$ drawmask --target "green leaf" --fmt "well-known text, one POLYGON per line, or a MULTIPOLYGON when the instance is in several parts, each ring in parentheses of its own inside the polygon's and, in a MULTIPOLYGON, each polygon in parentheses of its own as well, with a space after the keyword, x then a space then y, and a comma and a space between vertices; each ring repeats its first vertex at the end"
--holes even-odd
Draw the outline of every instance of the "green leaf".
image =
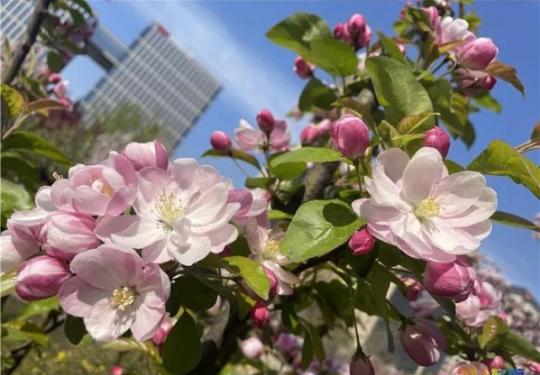
POLYGON ((83 339, 87 332, 82 318, 69 315, 67 315, 64 324, 64 332, 69 341, 74 345, 78 345, 83 339))
POLYGON ((1 181, 1 208, 2 226, 4 226, 5 222, 12 214, 16 210, 30 210, 33 206, 33 201, 29 193, 20 185, 2 178, 1 181))
POLYGON ((516 69, 508 65, 501 63, 497 61, 494 61, 487 66, 483 71, 487 73, 503 80, 513 85, 517 90, 521 92, 524 97, 525 94, 525 88, 520 80, 519 80, 516 69))
POLYGON ((180 375, 185 374, 197 366, 200 360, 202 355, 201 334, 195 322, 189 313, 184 312, 173 327, 164 344, 162 356, 164 365, 166 369, 176 375, 180 375))
POLYGON ((305 56, 310 62, 327 71, 330 75, 343 77, 356 74, 358 71, 358 59, 354 51, 351 46, 331 36, 313 38, 310 44, 310 50, 309 54, 305 56))
POLYGON ((21 182, 28 191, 34 191, 38 182, 38 172, 34 164, 29 160, 18 153, 12 152, 2 152, 0 155, 0 163, 2 167, 2 175, 9 171, 21 182))
POLYGON ((478 342, 481 348, 486 347, 495 337, 508 331, 508 328, 504 322, 498 317, 492 316, 485 321, 483 325, 481 334, 478 337, 478 342))
POLYGON ((350 207, 350 206, 339 200, 316 200, 307 202, 300 206, 288 228, 282 243, 282 249, 292 262, 302 262, 311 258, 321 256, 333 250, 348 240, 350 237, 365 221, 357 217, 350 207))
POLYGON ((26 320, 31 317, 37 315, 43 315, 47 314, 52 310, 57 310, 59 305, 57 297, 52 297, 37 301, 31 302, 25 305, 23 310, 17 318, 19 320, 26 320))
POLYGON ((301 55, 309 54, 310 46, 310 41, 314 38, 321 36, 330 36, 331 34, 325 22, 319 17, 315 15, 307 13, 295 13, 272 27, 266 34, 266 37, 273 42, 281 46, 292 50, 301 55))
POLYGON ((485 93, 485 94, 478 96, 473 97, 473 99, 477 105, 478 105, 493 111, 497 113, 501 113, 501 106, 499 102, 488 93, 485 93))
POLYGON ((502 345, 504 348, 517 355, 519 355, 533 361, 540 362, 540 353, 536 349, 531 343, 521 336, 512 332, 507 332, 501 339, 502 345))
POLYGON ((181 305, 189 309, 197 311, 203 311, 208 309, 214 305, 217 297, 216 291, 200 281, 196 278, 190 275, 185 275, 175 280, 171 287, 171 295, 167 302, 167 310, 172 316, 176 315, 181 305))
POLYGON ((276 179, 272 177, 247 177, 245 181, 245 186, 248 188, 261 188, 265 189, 272 185, 275 181, 276 179))
POLYGON ((246 257, 238 256, 230 256, 223 258, 227 265, 227 269, 232 273, 241 276, 245 281, 249 287, 251 289, 260 297, 265 300, 268 299, 268 295, 270 287, 270 283, 262 265, 246 257))
POLYGON ((374 301, 379 311, 380 315, 383 319, 386 327, 388 351, 393 353, 394 349, 394 344, 392 332, 391 333, 389 322, 389 314, 386 296, 391 280, 388 276, 388 272, 381 266, 378 263, 374 263, 367 278, 371 286, 371 292, 374 298, 374 301))
POLYGON ((494 221, 505 225, 512 226, 520 228, 529 229, 535 231, 540 231, 540 227, 528 220, 519 216, 509 213, 501 211, 497 211, 489 218, 494 221))
POLYGON ((409 67, 393 59, 383 56, 367 58, 366 67, 368 72, 372 79, 378 101, 385 109, 387 115, 387 119, 390 123, 397 124, 404 116, 409 115, 428 113, 432 113, 433 109, 429 95, 422 85, 419 83, 409 67))
POLYGON ((445 159, 444 162, 444 163, 448 170, 449 174, 453 174, 459 172, 465 171, 465 168, 459 164, 449 159, 445 159))
POLYGON ((71 163, 68 157, 60 151, 52 144, 44 138, 36 134, 26 131, 18 131, 11 134, 8 138, 4 140, 3 145, 4 150, 13 150, 29 152, 36 155, 41 156, 65 165, 70 165, 71 163))
POLYGON ((249 164, 260 170, 261 167, 256 157, 248 153, 238 149, 231 149, 229 152, 225 151, 226 152, 218 151, 213 149, 209 149, 202 154, 203 157, 231 157, 237 160, 240 160, 249 164))
POLYGON ((17 274, 16 271, 12 271, 1 276, 0 279, 0 296, 3 297, 9 295, 13 293, 15 289, 16 281, 17 274))
POLYGON ((282 164, 286 164, 302 162, 305 163, 310 162, 321 163, 325 162, 344 161, 344 157, 337 151, 333 149, 320 147, 303 147, 294 151, 284 153, 277 157, 271 160, 270 164, 272 168, 276 168, 282 164))
POLYGON ((21 114, 25 106, 25 99, 20 92, 8 85, 2 84, 0 87, 0 92, 2 104, 3 112, 2 114, 6 113, 9 118, 14 118, 21 114))
POLYGON ((44 347, 48 346, 49 342, 49 338, 47 334, 39 327, 35 324, 31 322, 10 321, 6 323, 2 324, 2 328, 7 330, 8 335, 7 339, 12 339, 18 341, 30 341, 40 346, 44 347))
POLYGON ((48 54, 47 55, 47 64, 50 69, 54 72, 58 72, 63 68, 64 64, 64 59, 61 54, 53 50, 49 50, 48 54))
POLYGON ((516 151, 510 146, 504 142, 499 140, 495 140, 475 159, 469 165, 466 169, 480 172, 485 174, 510 177, 515 182, 523 185, 529 189, 536 197, 540 198, 540 168, 533 162, 516 151))
POLYGON ((283 153, 279 154, 275 154, 271 155, 268 159, 268 165, 271 175, 275 177, 280 180, 292 180, 297 178, 301 176, 305 173, 307 167, 305 162, 298 162, 283 164, 276 165, 272 165, 272 160, 281 155, 283 155, 283 153))
POLYGON ((304 338, 308 337, 308 339, 310 342, 314 353, 317 359, 322 362, 325 358, 324 348, 322 344, 320 335, 316 328, 312 324, 305 320, 301 318, 301 323, 304 328, 305 332, 304 338))
POLYGON ((535 126, 532 131, 530 137, 531 140, 536 140, 540 141, 540 122, 539 122, 535 124, 535 126))
POLYGON ((396 42, 392 39, 387 37, 384 33, 380 31, 377 33, 379 37, 379 41, 383 48, 385 53, 390 57, 402 63, 406 63, 407 61, 405 56, 401 52, 396 42))
POLYGON ((275 209, 271 209, 273 210, 268 211, 268 218, 271 220, 292 220, 293 216, 292 215, 282 211, 275 209))
POLYGON ((302 112, 309 112, 314 108, 318 108, 327 110, 332 109, 332 104, 336 101, 337 97, 334 91, 319 80, 315 78, 311 78, 307 83, 300 96, 298 106, 302 112))
POLYGON ((423 113, 417 114, 408 115, 401 119, 397 127, 401 134, 410 134, 422 132, 428 130, 432 128, 434 124, 434 117, 437 113, 423 113))

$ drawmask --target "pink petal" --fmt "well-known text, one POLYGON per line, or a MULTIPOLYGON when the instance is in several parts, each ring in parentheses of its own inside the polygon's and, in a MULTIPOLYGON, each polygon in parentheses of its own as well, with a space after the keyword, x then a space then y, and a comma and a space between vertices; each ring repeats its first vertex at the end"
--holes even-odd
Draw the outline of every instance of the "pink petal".
POLYGON ((411 202, 417 203, 429 197, 435 186, 439 180, 447 175, 447 170, 443 163, 441 155, 438 151, 433 148, 427 147, 423 147, 415 154, 405 169, 403 175, 403 193, 405 198, 411 202))
POLYGON ((87 316, 90 312, 95 304, 110 297, 111 293, 110 291, 97 288, 89 284, 77 276, 75 276, 65 281, 60 289, 59 294, 59 298, 60 304, 65 311, 73 316, 82 317, 87 316))

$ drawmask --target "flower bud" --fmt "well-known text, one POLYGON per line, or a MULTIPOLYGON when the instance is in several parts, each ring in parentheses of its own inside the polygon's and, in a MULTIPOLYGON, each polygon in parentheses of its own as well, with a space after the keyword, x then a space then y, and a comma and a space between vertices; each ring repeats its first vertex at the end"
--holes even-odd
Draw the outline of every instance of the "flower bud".
POLYGON ((174 326, 174 320, 169 317, 168 315, 164 316, 159 326, 159 327, 152 338, 152 340, 157 346, 164 344, 168 335, 174 326))
POLYGON ((366 227, 356 232, 349 240, 348 245, 351 250, 352 254, 357 256, 365 254, 369 252, 374 248, 375 240, 366 227))
POLYGON ((320 134, 320 129, 316 126, 312 124, 307 126, 301 131, 300 137, 302 145, 308 145, 312 144, 319 138, 320 134))
POLYGON ((69 83, 69 82, 64 80, 54 85, 53 89, 52 90, 55 95, 59 98, 64 97, 67 95, 67 86, 69 83))
POLYGON ((122 153, 131 163, 136 171, 146 167, 157 167, 166 170, 169 164, 167 151, 164 145, 158 141, 154 141, 152 142, 143 143, 131 142, 125 147, 122 153))
POLYGON ((124 372, 122 367, 118 365, 116 365, 111 367, 110 375, 122 375, 124 372))
POLYGON ((353 37, 353 40, 355 47, 357 50, 368 46, 370 42, 372 36, 372 32, 370 27, 367 24, 364 32, 360 33, 355 37, 353 37))
POLYGON ((300 350, 301 346, 298 337, 292 334, 284 333, 280 333, 275 341, 274 346, 284 353, 288 353, 292 355, 296 351, 300 350))
POLYGON ((37 256, 23 263, 17 275, 15 288, 18 296, 25 300, 30 301, 44 299, 56 295, 62 285, 70 276, 66 263, 59 259, 47 256, 37 256))
POLYGON ((540 364, 539 362, 535 362, 531 361, 526 364, 527 368, 535 375, 540 374, 540 364))
POLYGON ((443 158, 447 156, 449 149, 451 141, 449 135, 440 127, 437 126, 429 130, 424 133, 423 145, 427 147, 431 147, 436 149, 439 151, 443 158))
POLYGON ((354 160, 361 157, 369 145, 369 133, 366 124, 360 119, 351 115, 345 115, 335 122, 332 126, 332 140, 335 148, 348 158, 354 160))
POLYGON ((505 365, 503 357, 502 357, 498 355, 497 356, 487 359, 481 362, 484 364, 490 369, 503 369, 505 365))
POLYGON ((349 369, 350 375, 374 375, 375 373, 372 365, 368 357, 366 357, 362 358, 360 355, 357 359, 353 358, 351 362, 350 361, 349 369))
POLYGON ((348 44, 353 44, 351 36, 349 32, 348 27, 346 23, 339 23, 334 27, 333 32, 334 37, 348 44))
POLYGON ((440 18, 438 9, 434 6, 429 6, 431 7, 423 8, 423 11, 427 13, 430 23, 432 29, 436 29, 437 26, 439 22, 440 18))
MULTIPOLYGON (((48 76, 48 82, 52 84, 57 84, 61 82, 62 80, 62 78, 60 74, 58 73, 53 73, 49 75, 48 76)), ((50 72, 50 68, 47 67, 48 68, 50 72)))
POLYGON ((491 90, 495 86, 496 82, 496 78, 481 71, 469 71, 465 69, 457 69, 455 74, 458 81, 458 86, 460 90, 464 95, 472 97, 482 95, 491 90))
POLYGON ((479 362, 473 362, 469 363, 460 363, 452 370, 451 375, 466 375, 470 374, 481 375, 489 375, 490 373, 489 369, 483 364, 479 362))
POLYGON ((404 330, 400 332, 400 340, 404 349, 413 361, 419 365, 424 367, 433 365, 441 358, 441 352, 446 346, 445 338, 437 327, 430 321, 423 319, 417 319, 414 324, 407 325, 404 330))
POLYGON ((361 33, 365 33, 367 25, 365 18, 363 15, 357 13, 352 15, 347 24, 348 30, 350 35, 354 37, 361 33))
POLYGON ((46 237, 46 241, 44 245, 45 250, 51 255, 66 254, 61 258, 71 258, 78 253, 99 246, 101 242, 95 233, 95 219, 88 215, 76 213, 71 213, 58 211, 51 215, 50 221, 47 227, 46 237))
POLYGON ((228 135, 222 131, 214 131, 211 135, 210 142, 212 146, 215 150, 222 151, 226 151, 230 149, 231 145, 231 141, 228 135))
POLYGON ((293 70, 300 78, 305 79, 311 77, 315 68, 315 66, 304 59, 300 56, 297 56, 294 62, 293 70))
POLYGON ((270 319, 270 313, 268 309, 267 304, 263 301, 258 301, 254 306, 252 309, 251 313, 251 317, 254 323, 258 328, 262 328, 266 326, 268 323, 270 319))
POLYGON ((459 63, 468 69, 473 70, 483 70, 495 59, 498 53, 498 49, 491 39, 482 37, 471 40, 458 49, 457 56, 459 63))
POLYGON ((278 280, 274 272, 268 268, 267 267, 263 267, 270 284, 269 294, 269 298, 275 296, 278 290, 278 280))
POLYGON ((402 281, 406 287, 406 293, 405 297, 406 297, 408 301, 416 301, 418 298, 423 289, 423 286, 415 279, 411 277, 404 277, 402 281))
POLYGON ((259 357, 264 351, 264 346, 260 339, 256 337, 251 337, 246 339, 241 342, 241 348, 242 352, 247 358, 252 359, 259 357))
POLYGON ((275 120, 273 115, 269 110, 265 109, 263 109, 257 114, 256 119, 258 125, 260 129, 264 132, 268 134, 272 132, 273 129, 275 124, 275 120))
POLYGON ((439 297, 450 298, 457 302, 463 302, 474 290, 474 284, 476 277, 474 269, 468 261, 462 257, 458 257, 454 262, 448 263, 442 263, 428 262, 424 275, 423 285, 431 293, 439 297))

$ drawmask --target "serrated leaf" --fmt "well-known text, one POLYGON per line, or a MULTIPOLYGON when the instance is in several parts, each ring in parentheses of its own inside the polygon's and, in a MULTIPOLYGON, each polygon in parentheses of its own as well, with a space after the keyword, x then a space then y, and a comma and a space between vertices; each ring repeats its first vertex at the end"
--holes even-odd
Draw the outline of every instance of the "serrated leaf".
POLYGON ((470 163, 467 169, 480 172, 485 174, 510 177, 515 182, 521 184, 528 188, 536 197, 540 198, 540 168, 533 162, 513 149, 511 146, 500 140, 495 140, 478 156, 470 163))
POLYGON ((348 240, 350 237, 365 221, 357 216, 347 204, 339 200, 316 200, 307 202, 300 206, 288 228, 283 241, 281 247, 284 252, 292 262, 302 262, 311 258, 321 256, 333 250, 348 240))
POLYGON ((246 257, 238 256, 231 256, 223 258, 227 265, 227 269, 234 274, 239 275, 243 278, 248 286, 260 297, 265 300, 268 299, 268 295, 270 287, 270 283, 262 265, 246 257))
POLYGON ((209 149, 202 154, 202 157, 231 157, 238 160, 245 162, 251 165, 260 170, 261 166, 256 157, 248 153, 238 149, 232 149, 229 151, 220 151, 212 149, 209 149))
POLYGON ((372 80, 378 101, 385 109, 387 120, 391 123, 396 124, 407 115, 427 113, 432 113, 433 109, 429 95, 422 85, 419 83, 409 67, 397 61, 384 56, 367 58, 366 65, 367 70, 372 80))
POLYGON ((505 225, 512 226, 525 229, 529 229, 535 231, 540 231, 540 227, 535 224, 529 220, 513 214, 501 211, 497 211, 489 218, 494 221, 505 225))
POLYGON ((494 61, 487 66, 484 70, 484 72, 506 81, 511 84, 519 91, 525 96, 525 88, 521 81, 519 80, 516 69, 510 66, 497 61, 494 61))
POLYGON ((164 344, 162 355, 164 365, 166 369, 176 375, 180 375, 185 374, 197 366, 200 360, 202 355, 201 334, 195 322, 189 313, 184 312, 173 327, 164 344))

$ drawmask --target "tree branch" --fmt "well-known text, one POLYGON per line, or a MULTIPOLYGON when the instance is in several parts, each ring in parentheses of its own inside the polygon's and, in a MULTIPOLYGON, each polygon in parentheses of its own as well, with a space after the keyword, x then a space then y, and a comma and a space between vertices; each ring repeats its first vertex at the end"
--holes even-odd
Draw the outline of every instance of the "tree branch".
POLYGON ((7 84, 11 83, 16 76, 24 62, 32 46, 35 42, 40 29, 47 14, 48 7, 53 0, 37 0, 24 35, 22 42, 15 51, 4 72, 2 79, 2 83, 7 84))

